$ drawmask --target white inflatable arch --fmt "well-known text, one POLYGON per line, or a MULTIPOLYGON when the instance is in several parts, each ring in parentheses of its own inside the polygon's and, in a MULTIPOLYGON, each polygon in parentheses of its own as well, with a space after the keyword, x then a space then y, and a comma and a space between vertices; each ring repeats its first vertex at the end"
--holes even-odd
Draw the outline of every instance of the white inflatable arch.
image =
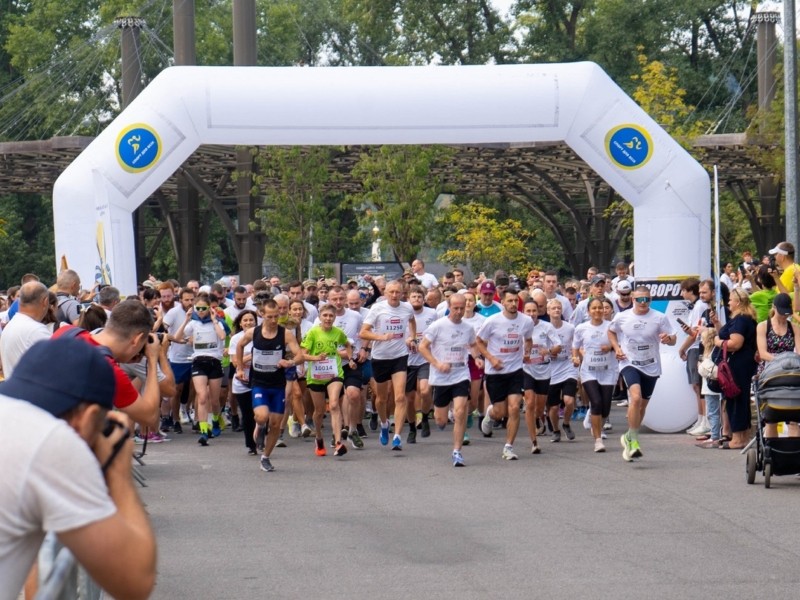
POLYGON ((53 191, 56 255, 79 273, 84 286, 97 279, 116 285, 125 295, 137 292, 132 213, 202 144, 249 145, 338 145, 523 143, 564 141, 634 207, 634 250, 637 278, 708 273, 710 261, 710 188, 707 172, 594 63, 436 67, 271 68, 261 67, 173 67, 161 72, 59 177, 53 191))

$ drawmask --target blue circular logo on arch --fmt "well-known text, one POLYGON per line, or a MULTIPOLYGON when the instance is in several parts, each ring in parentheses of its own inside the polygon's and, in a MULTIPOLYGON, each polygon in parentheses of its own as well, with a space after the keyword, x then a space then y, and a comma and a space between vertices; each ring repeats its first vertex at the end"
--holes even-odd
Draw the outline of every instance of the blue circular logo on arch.
POLYGON ((160 157, 162 148, 161 140, 157 132, 151 127, 145 124, 139 123, 128 126, 122 130, 117 139, 116 148, 118 162, 125 171, 132 173, 138 173, 148 169, 154 165, 160 157))
POLYGON ((610 130, 606 136, 606 149, 609 156, 616 165, 624 169, 636 169, 645 165, 652 155, 653 145, 652 139, 646 130, 636 125, 630 124, 624 124, 610 130))

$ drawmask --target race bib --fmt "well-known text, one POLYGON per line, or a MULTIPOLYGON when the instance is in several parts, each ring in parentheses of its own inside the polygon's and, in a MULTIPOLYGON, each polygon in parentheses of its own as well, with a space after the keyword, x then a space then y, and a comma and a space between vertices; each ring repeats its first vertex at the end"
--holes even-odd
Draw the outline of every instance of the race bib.
POLYGON ((444 362, 448 363, 452 367, 464 366, 466 359, 466 347, 462 345, 460 346, 455 346, 447 348, 444 355, 444 362))
POLYGON ((650 344, 630 343, 627 348, 626 353, 631 365, 636 366, 647 366, 655 363, 657 350, 655 346, 650 344))
POLYGON ((312 379, 324 381, 330 380, 336 377, 338 373, 338 368, 337 361, 332 358, 327 358, 323 360, 311 362, 311 375, 312 379))
POLYGON ((588 371, 597 372, 607 371, 610 366, 610 353, 605 353, 599 350, 596 350, 585 356, 584 360, 588 362, 587 367, 588 371))
POLYGON ((214 331, 197 331, 193 337, 193 346, 195 350, 214 349, 218 348, 218 337, 214 331))
POLYGON ((260 350, 254 348, 252 354, 252 366, 254 370, 261 372, 274 372, 278 370, 278 364, 282 357, 282 350, 260 350))
POLYGON ((385 324, 385 333, 391 334, 391 339, 401 339, 404 335, 405 327, 405 323, 402 319, 398 318, 392 318, 385 324))
POLYGON ((545 364, 547 362, 544 355, 540 354, 540 349, 542 346, 538 344, 533 344, 530 355, 530 364, 535 365, 545 364))
POLYGON ((500 354, 509 354, 518 352, 522 346, 522 336, 517 333, 508 333, 502 341, 502 345, 500 349, 500 354))

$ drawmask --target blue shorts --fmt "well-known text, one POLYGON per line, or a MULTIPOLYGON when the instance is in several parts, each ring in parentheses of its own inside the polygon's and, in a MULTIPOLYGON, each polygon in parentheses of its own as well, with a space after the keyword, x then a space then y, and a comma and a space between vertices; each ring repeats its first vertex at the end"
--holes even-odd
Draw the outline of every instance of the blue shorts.
POLYGON ((283 414, 285 409, 285 387, 277 388, 270 388, 254 386, 252 389, 252 403, 254 409, 262 406, 266 406, 270 413, 279 414, 283 414))
POLYGON ((285 369, 285 378, 287 382, 294 381, 298 379, 297 367, 296 365, 285 369))
POLYGON ((171 368, 173 373, 176 384, 181 384, 189 382, 191 379, 192 362, 184 363, 177 363, 169 362, 171 368))
POLYGON ((620 373, 628 389, 635 385, 640 385, 641 397, 645 400, 649 400, 653 394, 658 377, 650 376, 643 373, 634 367, 630 366, 626 366, 620 373))
POLYGON ((370 359, 367 359, 361 366, 362 381, 364 385, 368 385, 371 378, 373 378, 373 374, 372 363, 370 359))

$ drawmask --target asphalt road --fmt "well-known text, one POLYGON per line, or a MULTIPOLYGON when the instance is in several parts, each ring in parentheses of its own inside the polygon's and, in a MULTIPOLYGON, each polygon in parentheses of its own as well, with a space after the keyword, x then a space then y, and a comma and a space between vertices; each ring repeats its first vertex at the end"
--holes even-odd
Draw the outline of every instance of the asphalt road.
POLYGON ((451 467, 451 431, 439 432, 398 454, 380 446, 375 433, 365 440, 366 448, 339 458, 314 456, 312 440, 288 439, 289 447, 273 451, 274 473, 260 472, 257 458, 247 456, 241 435, 228 431, 202 449, 191 434, 173 435, 174 441, 150 446, 142 470, 149 486, 141 491, 159 539, 159 573, 155 599, 343 598, 367 599, 603 598, 795 598, 800 522, 800 477, 773 477, 773 489, 765 490, 760 473, 754 486, 745 483, 744 458, 736 451, 698 449, 688 435, 642 434, 643 460, 624 463, 618 439, 624 425, 624 409, 614 407, 606 454, 594 454, 590 433, 577 425, 575 442, 541 440, 543 454, 531 456, 524 423, 516 447, 520 461, 501 460, 502 439, 485 439, 473 428, 473 443, 463 450, 467 468, 451 467))

